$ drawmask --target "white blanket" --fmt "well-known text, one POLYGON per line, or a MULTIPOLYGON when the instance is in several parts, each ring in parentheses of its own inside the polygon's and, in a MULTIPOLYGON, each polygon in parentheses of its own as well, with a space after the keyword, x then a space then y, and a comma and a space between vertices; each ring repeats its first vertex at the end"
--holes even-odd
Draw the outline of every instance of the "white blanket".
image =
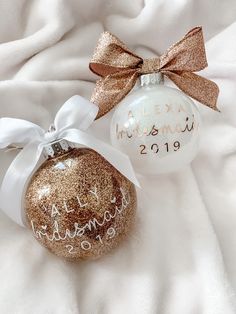
MULTIPOLYGON (((1 212, 0 217, 0 314, 200 314, 230 314, 236 312, 235 292, 236 286, 236 106, 235 102, 236 88, 236 0, 106 0, 1 0, 0 5, 0 115, 27 119, 47 128, 58 109, 68 97, 78 93, 89 98, 96 78, 88 69, 88 63, 100 33, 105 29, 115 34, 132 49, 144 55, 150 53, 160 54, 171 44, 181 38, 191 27, 202 24, 207 42, 207 52, 209 67, 203 74, 218 83, 221 91, 219 101, 220 114, 200 105, 200 109, 204 122, 200 151, 192 166, 177 174, 163 175, 156 178, 140 178, 143 188, 138 192, 139 204, 137 228, 130 238, 113 253, 97 261, 74 264, 65 262, 54 256, 39 245, 29 231, 16 225, 1 212)), ((109 141, 108 131, 111 113, 94 123, 93 131, 101 139, 109 141)), ((0 172, 1 178, 16 153, 0 153, 0 172)))

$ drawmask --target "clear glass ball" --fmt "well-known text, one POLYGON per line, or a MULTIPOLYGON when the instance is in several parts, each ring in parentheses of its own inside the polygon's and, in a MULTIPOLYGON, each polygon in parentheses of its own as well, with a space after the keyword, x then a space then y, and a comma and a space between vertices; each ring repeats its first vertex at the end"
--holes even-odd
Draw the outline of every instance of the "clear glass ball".
POLYGON ((130 158, 136 171, 142 174, 156 174, 177 171, 191 162, 197 154, 199 137, 199 132, 201 121, 199 112, 196 106, 192 100, 182 92, 174 88, 168 87, 161 84, 149 84, 145 86, 141 86, 132 92, 117 106, 112 119, 110 132, 112 144, 117 148, 127 154, 130 158))

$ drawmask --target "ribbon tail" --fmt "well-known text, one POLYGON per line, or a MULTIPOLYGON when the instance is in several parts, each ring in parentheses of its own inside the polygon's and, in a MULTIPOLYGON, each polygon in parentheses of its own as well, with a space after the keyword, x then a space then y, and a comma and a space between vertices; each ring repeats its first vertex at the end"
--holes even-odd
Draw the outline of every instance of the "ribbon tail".
POLYGON ((2 183, 0 193, 0 204, 2 211, 6 213, 9 217, 19 225, 24 226, 22 215, 22 199, 24 196, 24 191, 26 183, 33 171, 41 160, 40 159, 42 152, 42 147, 38 148, 39 142, 32 142, 27 144, 23 150, 19 153, 10 166, 7 171, 2 183))
POLYGON ((91 102, 95 103, 99 107, 99 111, 96 119, 98 119, 109 111, 125 97, 135 85, 138 75, 139 75, 137 69, 125 69, 107 76, 97 81, 96 85, 91 98, 91 102))
POLYGON ((203 104, 207 106, 216 111, 220 111, 217 107, 217 100, 219 92, 219 89, 216 83, 191 72, 173 71, 174 72, 168 71, 163 71, 161 72, 170 78, 182 91, 191 97, 203 104))
POLYGON ((131 163, 129 157, 118 150, 107 144, 101 141, 82 131, 75 129, 71 129, 64 131, 61 135, 64 139, 70 142, 82 145, 89 148, 93 149, 101 155, 112 165, 122 174, 129 180, 137 186, 140 187, 140 185, 137 179, 131 163))

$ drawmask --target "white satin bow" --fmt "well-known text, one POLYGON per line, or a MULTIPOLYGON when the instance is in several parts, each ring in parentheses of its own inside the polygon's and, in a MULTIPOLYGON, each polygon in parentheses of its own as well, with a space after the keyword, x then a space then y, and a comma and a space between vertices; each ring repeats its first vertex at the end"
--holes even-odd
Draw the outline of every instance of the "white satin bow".
POLYGON ((21 213, 24 190, 27 181, 34 170, 37 167, 45 160, 42 153, 44 145, 58 139, 64 139, 70 142, 78 144, 92 149, 99 153, 127 178, 136 185, 139 186, 138 182, 128 156, 124 154, 107 144, 84 132, 92 123, 96 117, 98 110, 97 106, 80 96, 75 95, 66 101, 56 115, 54 122, 54 131, 47 132, 39 126, 28 121, 19 119, 9 118, 0 118, 0 149, 5 148, 11 144, 19 144, 24 147, 14 160, 7 171, 2 183, 0 194, 0 205, 2 210, 13 220, 22 226, 24 226, 21 213))

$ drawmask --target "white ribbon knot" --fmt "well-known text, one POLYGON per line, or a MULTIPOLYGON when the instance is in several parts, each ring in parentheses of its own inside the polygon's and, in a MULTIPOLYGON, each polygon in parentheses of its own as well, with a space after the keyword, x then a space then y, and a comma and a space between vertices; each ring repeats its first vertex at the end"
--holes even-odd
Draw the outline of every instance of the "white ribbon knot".
POLYGON ((128 156, 107 144, 84 132, 88 129, 95 119, 98 112, 98 107, 82 97, 77 95, 72 97, 67 101, 63 105, 56 115, 54 122, 50 130, 45 132, 40 126, 25 120, 10 118, 0 118, 0 149, 8 147, 11 144, 18 144, 24 148, 20 152, 9 167, 3 180, 0 192, 0 205, 2 210, 13 220, 23 227, 22 212, 22 202, 25 186, 28 180, 34 171, 45 159, 42 153, 45 145, 53 141, 60 139, 64 139, 70 142, 93 149, 100 154, 135 185, 139 186, 138 182, 128 156))

